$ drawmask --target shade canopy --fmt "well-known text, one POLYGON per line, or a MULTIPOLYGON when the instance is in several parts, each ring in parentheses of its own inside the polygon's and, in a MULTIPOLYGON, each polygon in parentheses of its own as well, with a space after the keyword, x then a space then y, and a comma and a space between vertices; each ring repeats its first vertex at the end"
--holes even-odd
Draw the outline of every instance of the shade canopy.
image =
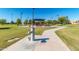
POLYGON ((45 21, 45 19, 34 19, 34 21, 45 21))

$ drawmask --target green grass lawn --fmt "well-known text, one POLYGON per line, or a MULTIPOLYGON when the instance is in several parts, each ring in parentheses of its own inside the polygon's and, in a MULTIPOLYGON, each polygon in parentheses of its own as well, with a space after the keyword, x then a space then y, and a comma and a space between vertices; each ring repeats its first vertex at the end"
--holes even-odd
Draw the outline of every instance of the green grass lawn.
POLYGON ((7 27, 9 29, 0 29, 0 48, 4 48, 19 40, 25 36, 27 35, 28 28, 25 28, 19 27, 16 25, 0 25, 0 28, 4 28, 7 27), (10 42, 7 41, 11 40, 16 38, 20 38, 17 40, 15 40, 10 42))
POLYGON ((54 28, 49 28, 41 27, 37 27, 35 30, 35 34, 37 35, 41 35, 44 31, 49 29, 53 29, 54 28))
POLYGON ((56 33, 65 43, 71 50, 79 51, 79 25, 67 25, 67 28, 56 31, 56 33))

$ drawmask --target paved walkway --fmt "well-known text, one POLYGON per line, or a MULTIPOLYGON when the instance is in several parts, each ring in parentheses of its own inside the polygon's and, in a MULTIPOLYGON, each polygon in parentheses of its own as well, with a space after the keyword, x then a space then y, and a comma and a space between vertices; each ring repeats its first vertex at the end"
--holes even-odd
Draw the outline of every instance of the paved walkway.
POLYGON ((26 36, 26 37, 15 43, 8 47, 3 50, 4 51, 33 51, 35 48, 35 46, 37 42, 32 42, 28 41, 28 36, 26 36))
POLYGON ((35 42, 29 42, 27 37, 26 37, 19 41, 8 47, 3 50, 4 51, 69 51, 69 49, 63 42, 55 33, 55 31, 63 28, 64 27, 59 27, 59 28, 47 30, 45 31, 44 32, 41 36, 36 36, 36 38, 41 38, 39 37, 43 38, 42 37, 44 38, 45 37, 50 39, 46 42, 48 43, 35 42))
POLYGON ((56 35, 55 31, 61 29, 65 27, 61 27, 59 28, 53 29, 45 31, 42 36, 44 37, 48 37, 50 39, 46 42, 48 43, 41 43, 37 44, 36 49, 35 47, 35 51, 69 51, 69 49, 60 38, 56 35))

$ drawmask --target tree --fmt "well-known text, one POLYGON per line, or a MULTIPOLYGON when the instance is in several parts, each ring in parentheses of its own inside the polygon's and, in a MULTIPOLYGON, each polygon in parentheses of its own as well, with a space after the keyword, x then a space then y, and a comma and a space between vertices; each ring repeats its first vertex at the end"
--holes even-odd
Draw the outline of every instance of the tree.
POLYGON ((52 23, 54 25, 58 24, 58 21, 57 20, 53 20, 52 23))
POLYGON ((34 21, 30 19, 28 22, 30 24, 34 23, 32 22, 34 21))
POLYGON ((58 22, 61 24, 69 24, 70 22, 68 18, 68 16, 63 16, 58 18, 58 22))
POLYGON ((25 20, 24 23, 24 25, 27 25, 28 24, 28 20, 25 20))
POLYGON ((68 16, 66 16, 66 24, 70 24, 71 23, 69 19, 68 20, 68 16))
POLYGON ((21 25, 22 24, 21 19, 18 18, 16 22, 17 25, 21 25))
POLYGON ((47 25, 52 25, 52 20, 47 20, 47 25))
POLYGON ((6 19, 0 19, 0 24, 6 24, 6 19))
POLYGON ((10 22, 11 24, 15 24, 15 22, 13 21, 10 22))
POLYGON ((41 25, 45 25, 45 19, 42 19, 42 21, 40 21, 41 25))

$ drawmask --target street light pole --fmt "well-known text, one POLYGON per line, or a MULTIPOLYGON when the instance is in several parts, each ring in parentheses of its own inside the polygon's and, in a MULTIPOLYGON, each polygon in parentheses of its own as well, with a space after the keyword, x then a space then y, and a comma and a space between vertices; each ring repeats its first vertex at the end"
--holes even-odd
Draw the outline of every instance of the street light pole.
POLYGON ((31 33, 30 36, 31 34, 30 39, 32 41, 36 40, 35 39, 35 33, 34 22, 34 7, 32 10, 32 17, 31 28, 31 33))

